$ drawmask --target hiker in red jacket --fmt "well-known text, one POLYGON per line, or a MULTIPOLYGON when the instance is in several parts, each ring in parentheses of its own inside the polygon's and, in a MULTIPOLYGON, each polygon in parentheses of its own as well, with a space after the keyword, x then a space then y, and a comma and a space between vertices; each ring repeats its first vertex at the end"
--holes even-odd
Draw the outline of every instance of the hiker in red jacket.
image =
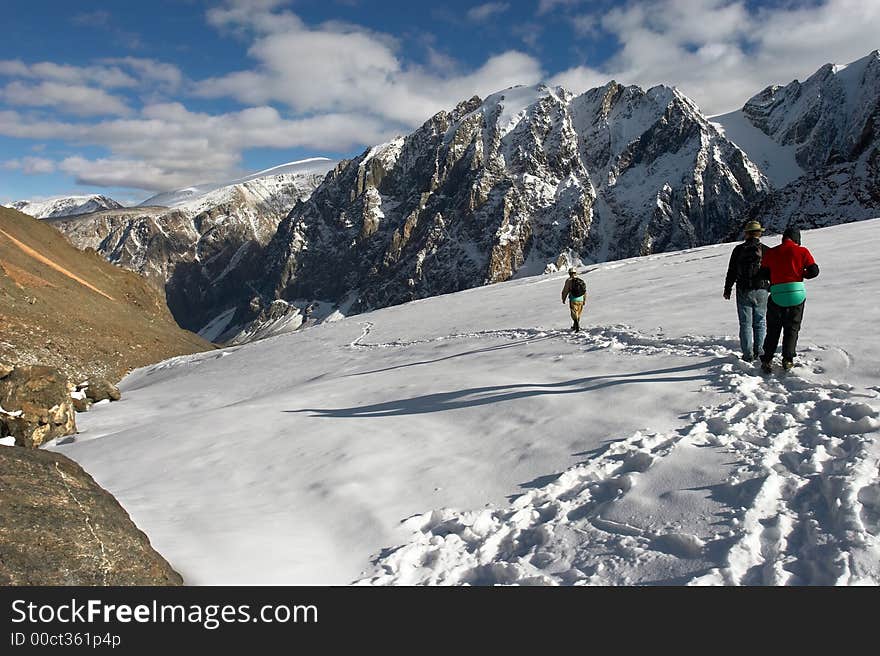
POLYGON ((800 231, 796 228, 791 227, 784 230, 782 244, 765 252, 761 265, 770 279, 770 296, 767 313, 767 332, 763 347, 762 370, 768 373, 772 371, 771 363, 779 342, 780 333, 783 333, 782 356, 783 369, 790 370, 793 366, 798 335, 803 316, 806 295, 803 280, 815 278, 819 273, 819 268, 808 249, 800 245, 800 231))

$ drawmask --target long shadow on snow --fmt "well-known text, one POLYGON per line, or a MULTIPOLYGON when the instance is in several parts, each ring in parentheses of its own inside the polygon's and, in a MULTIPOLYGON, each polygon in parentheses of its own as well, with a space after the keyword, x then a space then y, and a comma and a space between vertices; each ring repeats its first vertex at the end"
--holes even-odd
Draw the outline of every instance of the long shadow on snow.
POLYGON ((360 376, 386 372, 398 369, 436 363, 456 358, 485 353, 512 348, 553 338, 555 335, 544 336, 519 340, 513 342, 476 349, 432 359, 398 365, 367 371, 348 374, 347 377, 360 376))
POLYGON ((651 378, 655 375, 678 373, 707 369, 713 365, 726 362, 727 358, 715 358, 703 362, 675 367, 621 374, 594 376, 554 383, 542 383, 490 386, 430 394, 358 407, 340 408, 308 408, 282 411, 286 413, 310 413, 314 417, 357 418, 401 416, 439 412, 540 396, 583 393, 616 386, 643 383, 676 383, 707 379, 707 373, 690 376, 651 378), (593 385, 594 381, 605 381, 593 385))

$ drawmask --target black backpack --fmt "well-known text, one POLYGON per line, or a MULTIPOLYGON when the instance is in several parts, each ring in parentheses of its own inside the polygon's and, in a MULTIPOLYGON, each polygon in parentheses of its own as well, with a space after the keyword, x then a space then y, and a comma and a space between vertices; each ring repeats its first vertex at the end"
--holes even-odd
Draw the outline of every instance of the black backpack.
POLYGON ((572 279, 570 287, 570 298, 576 298, 584 295, 586 291, 586 287, 585 282, 581 279, 577 277, 572 279))
POLYGON ((757 239, 749 239, 742 245, 737 264, 737 276, 736 280, 737 288, 744 291, 759 289, 767 288, 767 281, 762 278, 759 273, 765 248, 757 239))

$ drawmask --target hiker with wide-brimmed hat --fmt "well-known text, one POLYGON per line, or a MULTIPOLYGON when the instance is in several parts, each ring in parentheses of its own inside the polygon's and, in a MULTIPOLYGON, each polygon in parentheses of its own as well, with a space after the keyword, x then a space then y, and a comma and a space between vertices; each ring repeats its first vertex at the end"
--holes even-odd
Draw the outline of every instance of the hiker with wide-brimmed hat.
POLYGON ((734 284, 736 288, 736 299, 739 324, 739 334, 743 361, 751 362, 761 356, 760 350, 765 339, 767 306, 769 293, 769 280, 760 267, 765 253, 769 248, 759 241, 764 229, 758 221, 750 221, 744 225, 745 240, 734 248, 730 258, 725 281, 723 297, 729 301, 734 284))

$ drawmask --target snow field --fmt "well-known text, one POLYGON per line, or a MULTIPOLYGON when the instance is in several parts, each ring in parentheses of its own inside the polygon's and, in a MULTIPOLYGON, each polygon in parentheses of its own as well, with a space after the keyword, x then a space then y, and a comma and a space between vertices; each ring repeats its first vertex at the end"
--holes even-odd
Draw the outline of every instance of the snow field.
POLYGON ((181 357, 133 372, 121 385, 124 399, 78 417, 82 433, 54 447, 75 459, 118 499, 188 583, 549 584, 880 584, 879 367, 871 331, 880 318, 874 257, 878 220, 803 232, 823 273, 810 282, 797 368, 785 377, 763 377, 739 359, 735 305, 720 298, 732 243, 590 266, 584 274, 588 292, 583 333, 570 334, 568 312, 558 297, 565 275, 538 276, 409 303, 210 353, 181 357))

